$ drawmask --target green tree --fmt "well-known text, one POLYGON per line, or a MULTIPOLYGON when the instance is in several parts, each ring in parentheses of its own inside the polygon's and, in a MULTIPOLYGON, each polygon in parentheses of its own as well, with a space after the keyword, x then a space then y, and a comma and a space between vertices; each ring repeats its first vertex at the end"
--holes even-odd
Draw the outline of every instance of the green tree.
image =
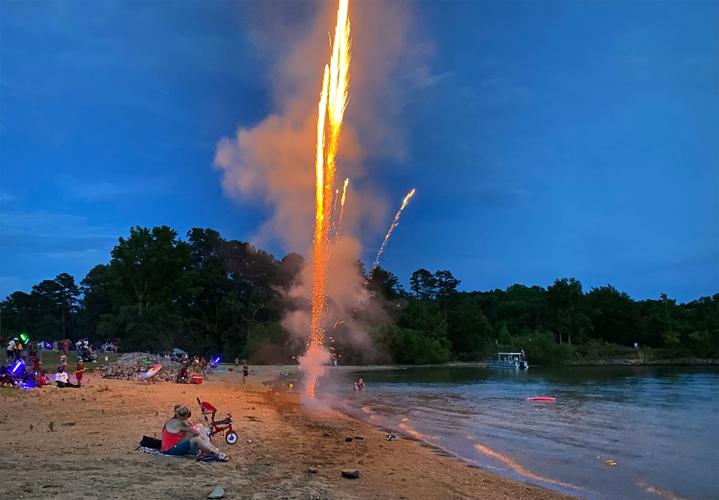
POLYGON ((482 311, 479 299, 475 296, 460 294, 456 299, 452 301, 448 311, 448 320, 447 324, 448 336, 452 346, 452 351, 458 359, 466 360, 481 359, 489 347, 494 345, 493 329, 490 323, 482 311))
POLYGON ((113 290, 119 303, 132 306, 138 317, 142 317, 148 308, 153 306, 171 304, 181 291, 182 284, 181 279, 183 272, 189 268, 189 249, 187 244, 178 239, 175 231, 166 226, 157 227, 150 229, 138 226, 131 229, 129 238, 120 238, 118 243, 111 252, 112 258, 110 265, 115 276, 116 286, 113 290))
POLYGON ((437 289, 437 284, 435 276, 426 269, 419 269, 412 274, 410 278, 410 287, 415 297, 423 299, 433 299, 436 297, 437 289))
POLYGON ((367 288, 372 291, 378 296, 388 300, 395 300, 404 295, 404 291, 401 286, 397 277, 393 274, 378 266, 372 272, 367 282, 367 288))
POLYGON ((640 327, 638 310, 635 303, 626 293, 620 292, 610 284, 603 287, 593 288, 586 296, 586 307, 592 326, 592 337, 606 341, 629 346, 639 339, 640 327))
POLYGON ((573 278, 564 278, 556 280, 547 290, 547 301, 551 310, 550 319, 548 323, 552 326, 552 330, 558 335, 558 340, 561 345, 566 338, 567 343, 572 344, 572 336, 583 336, 591 329, 591 323, 582 309, 581 304, 583 296, 581 283, 573 278))
POLYGON ((82 302, 79 317, 79 324, 84 335, 94 339, 102 338, 98 329, 100 324, 103 320, 108 320, 110 316, 116 312, 113 302, 112 295, 115 284, 113 281, 114 277, 110 266, 101 264, 90 270, 81 283, 82 302))

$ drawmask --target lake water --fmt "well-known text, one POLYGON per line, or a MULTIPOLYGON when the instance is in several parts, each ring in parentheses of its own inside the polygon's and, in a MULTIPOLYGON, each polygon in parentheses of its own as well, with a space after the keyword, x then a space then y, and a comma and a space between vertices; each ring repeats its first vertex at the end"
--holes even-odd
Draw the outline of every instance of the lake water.
POLYGON ((571 494, 589 498, 719 498, 719 370, 658 367, 614 367, 513 370, 501 369, 443 367, 360 372, 351 376, 363 376, 368 388, 368 392, 352 393, 347 410, 359 417, 380 426, 427 441, 490 471, 571 494), (527 402, 531 396, 556 396, 555 403, 527 402))

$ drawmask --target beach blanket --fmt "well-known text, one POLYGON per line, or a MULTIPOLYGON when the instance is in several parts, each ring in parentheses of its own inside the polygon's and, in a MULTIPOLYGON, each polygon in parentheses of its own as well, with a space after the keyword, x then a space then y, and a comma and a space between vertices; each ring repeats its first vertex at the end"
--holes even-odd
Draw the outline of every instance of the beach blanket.
POLYGON ((170 458, 194 458, 198 461, 205 462, 221 462, 226 461, 212 455, 201 455, 197 456, 191 455, 169 455, 161 452, 160 450, 143 446, 141 446, 136 449, 138 452, 154 456, 160 456, 170 458))
POLYGON ((136 449, 136 451, 150 455, 156 455, 168 457, 172 457, 174 455, 167 455, 163 453, 158 449, 142 446, 141 446, 136 449))

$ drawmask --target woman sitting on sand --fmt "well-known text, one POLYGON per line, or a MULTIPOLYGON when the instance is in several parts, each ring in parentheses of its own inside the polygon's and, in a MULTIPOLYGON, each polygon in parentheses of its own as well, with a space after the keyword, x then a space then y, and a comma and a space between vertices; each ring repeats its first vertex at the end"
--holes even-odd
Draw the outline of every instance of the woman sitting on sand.
MULTIPOLYGON (((209 442, 209 438, 207 432, 201 432, 190 424, 189 419, 191 415, 191 411, 185 406, 177 405, 174 410, 174 416, 166 422, 162 430, 162 440, 161 451, 168 455, 196 455, 200 451, 205 453, 217 460, 225 462, 229 460, 229 457, 222 453, 209 442)), ((205 430, 200 425, 199 430, 205 430)))

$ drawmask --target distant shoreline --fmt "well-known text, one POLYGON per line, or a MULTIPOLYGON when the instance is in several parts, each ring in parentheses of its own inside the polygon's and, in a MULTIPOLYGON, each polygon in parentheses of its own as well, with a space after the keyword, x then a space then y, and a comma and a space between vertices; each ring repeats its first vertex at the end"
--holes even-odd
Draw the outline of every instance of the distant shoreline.
POLYGON ((692 358, 660 359, 651 360, 643 359, 628 359, 625 358, 621 359, 589 360, 575 361, 569 366, 719 366, 719 359, 715 358, 692 358))
MULTIPOLYGON (((693 358, 659 359, 654 360, 627 358, 613 358, 597 360, 582 360, 563 365, 532 365, 530 359, 530 368, 557 368, 615 366, 719 366, 719 358, 693 358)), ((391 370, 402 370, 420 368, 488 368, 488 362, 456 362, 452 363, 407 365, 399 364, 365 365, 348 365, 328 366, 327 368, 333 371, 352 372, 391 370)), ((298 365, 254 365, 259 366, 282 366, 288 369, 299 369, 298 365)), ((222 364, 229 367, 234 365, 222 364)))

